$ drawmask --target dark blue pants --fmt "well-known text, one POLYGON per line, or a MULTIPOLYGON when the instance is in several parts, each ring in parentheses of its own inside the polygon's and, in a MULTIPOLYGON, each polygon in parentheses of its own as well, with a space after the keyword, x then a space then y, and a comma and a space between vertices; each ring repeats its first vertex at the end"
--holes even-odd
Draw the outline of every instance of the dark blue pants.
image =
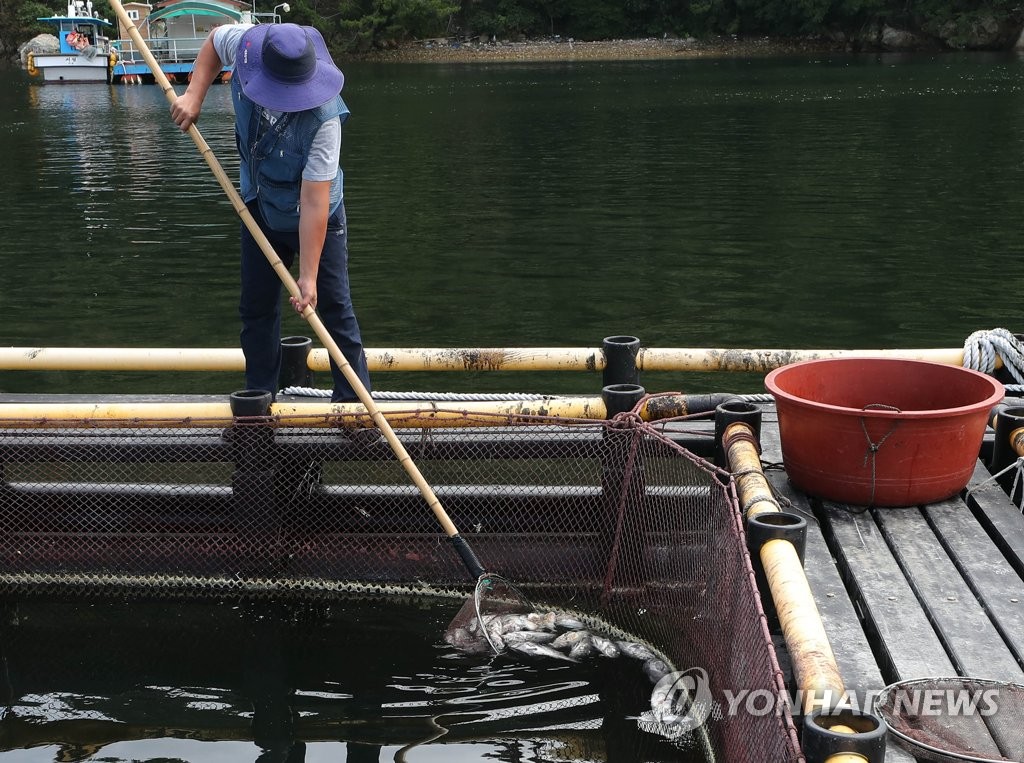
MULTIPOLYGON (((246 365, 246 388, 278 392, 281 360, 280 335, 282 307, 282 285, 279 277, 244 224, 241 228, 241 293, 239 311, 242 324, 241 343, 246 365)), ((368 391, 371 387, 362 341, 350 294, 348 269, 347 228, 344 203, 329 218, 327 234, 319 266, 317 282, 317 314, 368 391)), ((269 229, 259 214, 258 205, 254 202, 247 207, 287 268, 291 267, 299 249, 299 232, 282 232, 269 229)), ((331 369, 334 382, 332 401, 355 401, 358 397, 332 358, 331 369)))

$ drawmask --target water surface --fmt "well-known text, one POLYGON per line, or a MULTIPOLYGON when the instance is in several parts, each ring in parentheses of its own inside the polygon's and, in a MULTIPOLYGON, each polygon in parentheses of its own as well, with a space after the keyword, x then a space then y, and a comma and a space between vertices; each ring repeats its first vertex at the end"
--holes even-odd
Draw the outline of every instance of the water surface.
MULTIPOLYGON (((999 289, 1019 276, 1024 183, 1022 63, 1013 56, 930 56, 472 66, 346 65, 346 98, 352 110, 343 149, 355 302, 368 346, 596 346, 605 335, 634 334, 651 347, 954 347, 974 330, 1014 324, 1018 314, 999 289)), ((35 86, 19 73, 7 73, 0 97, 0 148, 15 157, 0 194, 9 224, 0 248, 6 283, 0 298, 0 342, 12 345, 236 347, 237 219, 193 144, 167 120, 165 98, 157 87, 35 86)), ((13 391, 126 388, 135 391, 231 391, 240 382, 224 375, 166 379, 151 375, 0 375, 0 388, 13 391)), ((385 375, 376 385, 389 389, 511 389, 539 392, 595 392, 600 380, 589 376, 385 375)), ((200 128, 229 174, 235 171, 228 87, 214 87, 208 98, 200 128)), ((760 378, 669 376, 649 380, 654 389, 760 387, 760 378)), ((285 333, 310 333, 298 317, 290 316, 285 333)))

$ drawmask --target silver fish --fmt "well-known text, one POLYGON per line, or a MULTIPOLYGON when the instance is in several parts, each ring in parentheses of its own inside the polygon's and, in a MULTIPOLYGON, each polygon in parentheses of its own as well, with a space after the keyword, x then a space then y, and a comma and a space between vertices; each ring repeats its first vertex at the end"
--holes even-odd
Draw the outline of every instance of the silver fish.
POLYGON ((591 638, 585 638, 577 641, 571 648, 569 652, 569 656, 577 661, 590 655, 594 649, 591 638))
POLYGON ((648 648, 636 642, 618 641, 617 644, 622 653, 632 658, 640 660, 648 660, 655 659, 656 655, 648 648))
POLYGON ((592 634, 591 641, 595 649, 604 656, 610 658, 618 657, 621 653, 618 647, 610 640, 596 634, 592 634))
POLYGON ((533 631, 541 629, 536 619, 531 620, 527 615, 515 614, 501 615, 497 620, 503 633, 517 631, 533 631))
POLYGON ((571 647, 580 641, 589 638, 589 632, 580 630, 581 631, 568 631, 560 635, 550 643, 555 648, 564 648, 571 647))
POLYGON ((553 648, 547 644, 538 643, 526 641, 515 645, 510 645, 510 648, 527 655, 535 657, 546 657, 575 663, 578 661, 553 648))
POLYGON ((543 631, 514 631, 509 633, 503 634, 503 639, 506 646, 511 647, 513 644, 526 642, 543 643, 554 641, 555 637, 554 633, 543 631))
POLYGON ((501 629, 497 624, 493 624, 487 631, 487 636, 490 644, 496 652, 500 652, 504 650, 505 646, 501 629))
POLYGON ((555 623, 554 623, 556 627, 563 630, 581 630, 586 627, 584 623, 578 619, 564 613, 556 614, 555 623))
POLYGON ((547 630, 554 630, 556 619, 556 613, 552 612, 541 613, 539 612, 532 612, 526 616, 529 621, 535 623, 538 629, 547 630))
POLYGON ((654 658, 644 662, 643 668, 645 673, 652 682, 656 684, 666 675, 668 675, 671 671, 668 665, 660 659, 654 658))

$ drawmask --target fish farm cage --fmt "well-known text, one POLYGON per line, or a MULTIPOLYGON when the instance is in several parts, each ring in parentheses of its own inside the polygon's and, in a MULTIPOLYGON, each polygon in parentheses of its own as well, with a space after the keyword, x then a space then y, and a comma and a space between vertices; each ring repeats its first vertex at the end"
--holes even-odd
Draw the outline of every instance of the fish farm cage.
MULTIPOLYGON (((151 597, 330 598, 346 593, 463 598, 472 594, 475 582, 384 438, 363 417, 334 413, 317 422, 280 415, 238 417, 228 424, 191 418, 142 425, 128 420, 6 421, 0 435, 0 592, 12 597, 59 593, 151 597)), ((398 437, 485 568, 511 581, 539 606, 576 613, 615 636, 648 646, 678 676, 697 667, 706 673, 712 699, 735 689, 783 694, 786 688, 760 602, 733 477, 679 444, 665 430, 626 412, 610 420, 466 415, 455 426, 403 428, 401 413, 388 414, 398 437)), ((700 733, 719 760, 803 761, 790 710, 757 715, 724 713, 700 712, 700 733)))

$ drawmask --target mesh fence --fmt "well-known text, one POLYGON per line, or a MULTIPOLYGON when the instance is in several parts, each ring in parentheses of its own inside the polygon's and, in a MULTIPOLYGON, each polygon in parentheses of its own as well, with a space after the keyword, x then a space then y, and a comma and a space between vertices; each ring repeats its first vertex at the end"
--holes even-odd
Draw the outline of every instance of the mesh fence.
MULTIPOLYGON (((11 594, 78 591, 159 596, 329 597, 343 590, 464 596, 474 583, 385 440, 338 418, 325 427, 298 427, 283 418, 241 420, 225 430, 180 421, 159 430, 80 421, 75 428, 0 429, 0 592, 11 594)), ((528 425, 464 420, 457 429, 396 429, 413 460, 485 567, 516 583, 532 600, 599 619, 609 630, 652 647, 674 671, 705 670, 715 708, 701 729, 722 761, 802 761, 788 712, 728 715, 723 692, 744 690, 783 695, 784 688, 755 586, 731 479, 647 424, 626 416, 611 422, 532 419, 528 425)))

